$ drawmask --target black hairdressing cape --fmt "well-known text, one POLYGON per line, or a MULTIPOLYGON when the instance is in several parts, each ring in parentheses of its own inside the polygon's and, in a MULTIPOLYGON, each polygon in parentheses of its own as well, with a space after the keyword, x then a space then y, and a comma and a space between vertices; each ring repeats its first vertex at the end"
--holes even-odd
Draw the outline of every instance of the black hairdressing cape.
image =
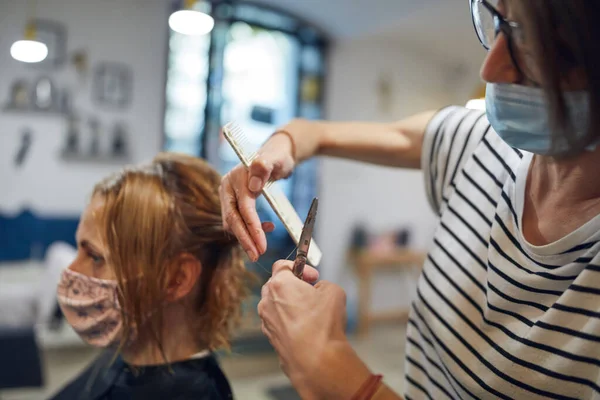
POLYGON ((51 400, 123 400, 127 399, 140 400, 168 399, 173 400, 185 399, 204 400, 228 400, 233 398, 230 386, 227 380, 213 355, 172 363, 169 369, 166 365, 130 368, 119 356, 114 360, 114 351, 106 351, 87 368, 84 372, 55 395, 51 400))

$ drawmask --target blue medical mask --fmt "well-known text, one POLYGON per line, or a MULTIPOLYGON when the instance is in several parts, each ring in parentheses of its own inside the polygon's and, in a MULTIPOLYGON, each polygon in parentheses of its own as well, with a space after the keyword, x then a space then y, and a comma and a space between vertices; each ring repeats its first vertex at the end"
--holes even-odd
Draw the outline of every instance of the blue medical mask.
MULTIPOLYGON (((542 89, 512 84, 488 84, 486 91, 486 109, 489 122, 500 137, 512 147, 529 152, 542 155, 560 155, 570 152, 569 143, 565 140, 560 140, 552 149, 552 135, 549 109, 546 94, 542 89)), ((582 138, 588 133, 589 125, 589 96, 587 91, 563 92, 567 108, 572 121, 572 133, 576 139, 582 138)), ((595 143, 586 149, 592 151, 596 148, 595 143)))

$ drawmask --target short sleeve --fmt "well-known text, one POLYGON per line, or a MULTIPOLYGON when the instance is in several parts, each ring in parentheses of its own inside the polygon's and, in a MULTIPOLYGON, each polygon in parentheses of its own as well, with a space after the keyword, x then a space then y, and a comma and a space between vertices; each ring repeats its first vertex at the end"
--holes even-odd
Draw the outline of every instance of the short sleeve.
POLYGON ((421 164, 424 175, 427 197, 432 208, 436 214, 442 215, 448 201, 454 190, 456 181, 461 175, 460 173, 478 145, 489 130, 490 126, 484 111, 467 109, 463 107, 453 106, 440 110, 432 119, 427 126, 423 141, 421 164))

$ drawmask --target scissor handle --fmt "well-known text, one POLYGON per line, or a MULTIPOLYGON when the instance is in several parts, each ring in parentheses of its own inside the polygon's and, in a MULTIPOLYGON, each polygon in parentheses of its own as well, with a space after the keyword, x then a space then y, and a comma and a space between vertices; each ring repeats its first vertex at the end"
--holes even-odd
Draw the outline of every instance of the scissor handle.
POLYGON ((304 278, 303 277, 303 271, 306 264, 307 259, 306 255, 302 254, 298 254, 294 262, 293 269, 293 274, 300 279, 304 278))

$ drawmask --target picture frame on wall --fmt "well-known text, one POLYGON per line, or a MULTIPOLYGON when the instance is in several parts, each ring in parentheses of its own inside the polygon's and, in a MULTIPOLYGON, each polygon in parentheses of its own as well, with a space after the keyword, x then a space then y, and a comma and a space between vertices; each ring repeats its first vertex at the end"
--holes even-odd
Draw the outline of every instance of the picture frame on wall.
POLYGON ((34 64, 35 68, 46 69, 56 69, 61 67, 67 62, 67 30, 66 26, 59 22, 45 19, 34 19, 33 23, 34 23, 36 30, 36 40, 37 40, 47 45, 48 51, 48 55, 42 62, 34 64))
POLYGON ((132 100, 133 78, 133 74, 130 67, 125 64, 114 62, 104 62, 98 64, 95 68, 92 95, 94 100, 98 105, 115 109, 124 109, 128 107, 132 100))

